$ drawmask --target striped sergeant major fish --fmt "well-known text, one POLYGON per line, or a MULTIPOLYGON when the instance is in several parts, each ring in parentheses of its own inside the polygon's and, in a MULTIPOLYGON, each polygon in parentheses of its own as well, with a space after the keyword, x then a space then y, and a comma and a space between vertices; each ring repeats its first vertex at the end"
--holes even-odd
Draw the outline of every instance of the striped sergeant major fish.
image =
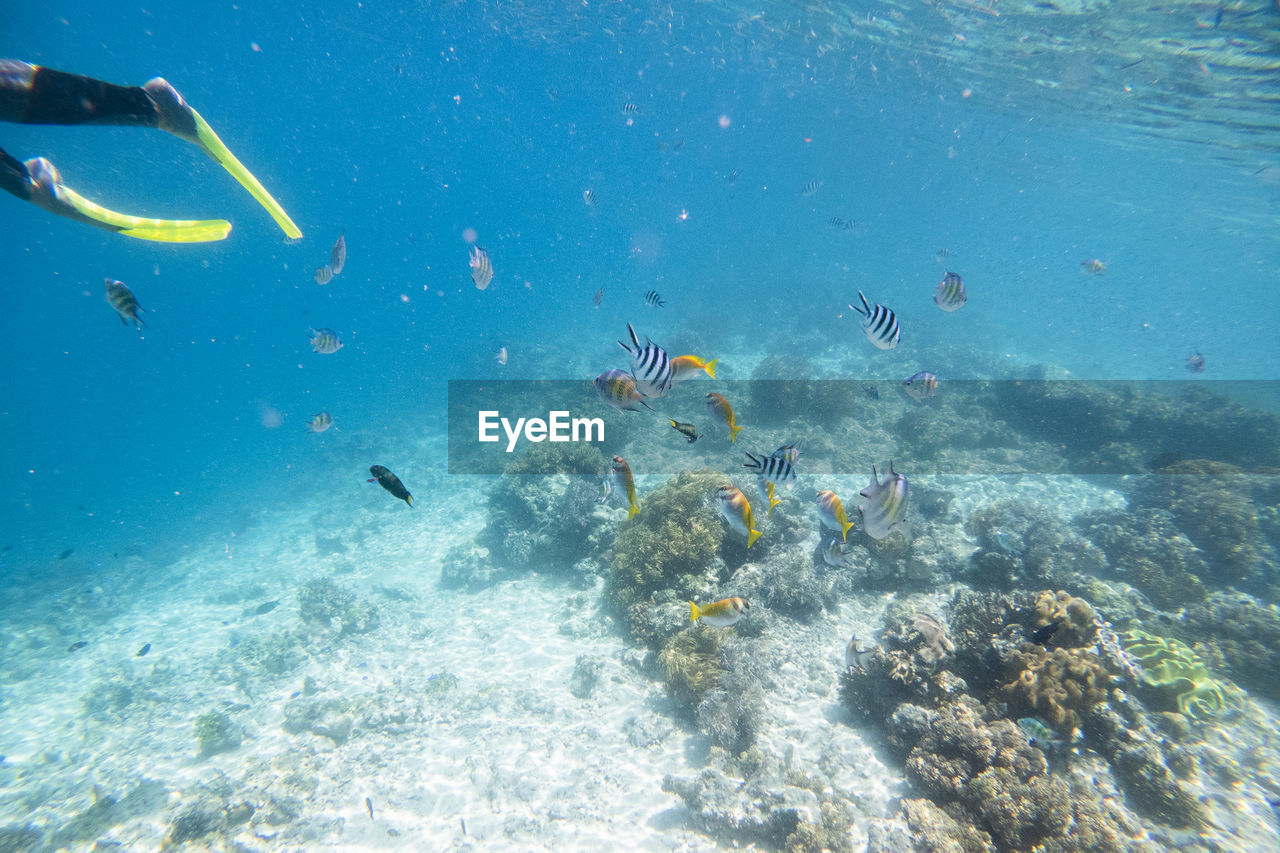
POLYGON ((620 411, 638 411, 637 404, 653 411, 637 390, 634 378, 625 370, 611 369, 594 378, 594 384, 601 399, 620 411))
POLYGON ((629 353, 632 359, 631 372, 634 377, 637 391, 642 395, 649 398, 660 398, 669 392, 673 383, 673 371, 669 357, 665 350, 647 338, 645 345, 641 346, 632 324, 628 323, 627 326, 631 342, 630 346, 618 340, 618 345, 629 353))
POLYGON ((634 102, 627 101, 622 105, 621 112, 625 115, 633 116, 639 113, 640 109, 634 102))
POLYGON ((807 183, 802 187, 801 192, 802 197, 810 197, 817 193, 823 186, 823 181, 813 181, 807 183))
POLYGON ((122 323, 126 325, 132 324, 139 330, 147 324, 138 316, 138 312, 143 310, 129 287, 120 281, 105 277, 105 299, 117 313, 122 323))
POLYGON ((885 481, 880 481, 874 465, 870 484, 859 493, 866 499, 858 508, 865 530, 873 539, 880 540, 885 538, 896 529, 901 529, 904 524, 909 502, 909 485, 906 477, 894 472, 891 461, 885 481))
POLYGON ((879 349, 886 350, 896 347, 900 341, 900 329, 896 316, 892 310, 880 304, 869 305, 863 293, 858 291, 862 307, 849 304, 850 308, 863 315, 862 327, 868 339, 879 349))
POLYGON ((651 289, 644 294, 644 301, 646 305, 657 308, 664 307, 666 303, 665 302, 657 291, 651 289))
POLYGON ((478 290, 486 290, 494 276, 494 271, 487 251, 481 247, 473 245, 470 250, 469 259, 472 280, 478 290))
POLYGON ((796 473, 792 462, 784 455, 758 456, 746 451, 748 462, 743 465, 763 479, 776 484, 789 482, 796 480, 796 473))
POLYGON ((947 271, 935 292, 934 300, 940 309, 947 312, 955 311, 964 305, 968 299, 961 276, 953 272, 947 271))

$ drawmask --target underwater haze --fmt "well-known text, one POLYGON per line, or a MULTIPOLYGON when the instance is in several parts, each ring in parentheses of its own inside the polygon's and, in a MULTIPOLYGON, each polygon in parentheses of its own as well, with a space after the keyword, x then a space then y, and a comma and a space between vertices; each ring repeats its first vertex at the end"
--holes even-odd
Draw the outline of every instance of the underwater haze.
POLYGON ((3 195, 5 304, 0 329, 0 850, 209 848, 388 850, 938 850, 1259 850, 1280 847, 1276 669, 1280 657, 1280 7, 1274 2, 903 0, 827 3, 482 2, 124 6, 54 1, 8 9, 0 56, 131 87, 165 77, 300 227, 290 241, 254 197, 195 145, 153 128, 0 123, 0 147, 19 160, 45 156, 82 197, 141 217, 229 220, 227 239, 202 244, 132 240, 3 195), (603 425, 593 442, 478 441, 480 411, 529 419, 560 409, 603 425), (124 282, 141 305, 139 329, 103 298, 105 280, 124 282))

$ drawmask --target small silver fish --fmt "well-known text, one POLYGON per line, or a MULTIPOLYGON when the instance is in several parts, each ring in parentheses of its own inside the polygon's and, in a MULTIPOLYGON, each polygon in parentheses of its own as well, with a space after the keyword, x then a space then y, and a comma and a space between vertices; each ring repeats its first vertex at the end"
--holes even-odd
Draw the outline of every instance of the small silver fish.
POLYGON ((504 366, 507 364, 508 358, 508 349, 504 346, 499 349, 495 356, 495 359, 499 365, 504 366))
POLYGON ((347 256, 347 247, 345 241, 345 230, 343 230, 331 249, 331 257, 329 265, 332 271, 333 275, 339 275, 343 270, 347 256))
POLYGON ((823 561, 834 568, 849 568, 853 563, 853 558, 846 552, 853 547, 842 542, 838 537, 831 537, 822 548, 823 561))
POLYGON ((909 487, 907 478, 895 472, 891 461, 886 479, 881 482, 874 466, 870 484, 859 493, 866 499, 858 508, 865 530, 873 539, 880 540, 902 527, 905 521, 909 500, 909 487))
POLYGON ((967 300, 967 296, 961 276, 953 272, 947 271, 935 291, 934 300, 940 309, 947 312, 953 312, 963 306, 967 300))
POLYGON ((121 281, 105 278, 105 299, 117 313, 122 323, 128 325, 132 322, 136 329, 140 329, 146 326, 145 322, 137 315, 142 309, 130 288, 121 281))
POLYGON ((865 650, 859 648, 860 644, 856 635, 851 637, 845 652, 846 667, 847 671, 865 671, 867 662, 873 657, 880 647, 876 644, 865 650))
POLYGON ((588 188, 583 190, 582 197, 585 205, 589 207, 594 207, 597 203, 597 197, 595 193, 592 189, 588 188))
POLYGON ((313 328, 309 330, 310 336, 310 342, 313 348, 313 352, 323 354, 332 354, 342 348, 343 344, 335 331, 327 328, 317 330, 313 328))
POLYGON ((494 276, 493 267, 487 252, 483 248, 473 245, 470 252, 469 263, 471 270, 471 276, 477 289, 484 290, 490 285, 494 276))
POLYGON ((317 284, 324 285, 330 282, 334 276, 334 270, 330 264, 326 264, 316 269, 314 275, 314 279, 317 284))
POLYGON ((326 411, 321 411, 313 416, 307 423, 307 427, 308 431, 314 434, 322 433, 331 427, 333 422, 332 416, 326 411))
POLYGON ((801 188, 801 197, 810 197, 816 194, 823 186, 823 181, 813 181, 807 183, 801 188))
POLYGON ((938 381, 935 375, 926 371, 920 371, 913 375, 902 383, 903 390, 916 401, 921 402, 935 396, 938 386, 938 381))

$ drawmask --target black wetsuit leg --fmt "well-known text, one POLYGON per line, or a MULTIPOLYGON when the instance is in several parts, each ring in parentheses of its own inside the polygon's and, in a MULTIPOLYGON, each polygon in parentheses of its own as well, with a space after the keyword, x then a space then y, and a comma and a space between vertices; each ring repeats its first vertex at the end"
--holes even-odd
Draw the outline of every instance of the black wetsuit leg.
POLYGON ((15 60, 0 60, 0 120, 18 123, 72 125, 89 123, 134 126, 157 127, 158 114, 154 103, 143 88, 119 86, 92 78, 59 71, 15 60))
POLYGON ((32 182, 27 168, 24 163, 16 159, 0 148, 0 188, 12 194, 25 201, 31 201, 32 182))

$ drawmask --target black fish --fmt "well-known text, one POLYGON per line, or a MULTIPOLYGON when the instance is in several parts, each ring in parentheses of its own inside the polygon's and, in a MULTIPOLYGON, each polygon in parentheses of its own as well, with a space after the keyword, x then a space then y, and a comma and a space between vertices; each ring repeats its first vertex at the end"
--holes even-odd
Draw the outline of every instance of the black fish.
POLYGON ((87 641, 77 641, 69 646, 67 650, 69 652, 74 652, 87 646, 88 645, 87 641))
POLYGON ((1031 635, 1032 641, 1037 644, 1048 646, 1051 638, 1061 625, 1060 621, 1054 621, 1038 628, 1031 635))
POLYGON ((411 507, 413 499, 411 494, 396 475, 384 466, 378 465, 370 466, 370 473, 374 476, 367 482, 377 482, 386 490, 397 498, 403 500, 411 507))
POLYGON ((106 300, 115 309, 123 324, 127 325, 131 323, 138 329, 145 328, 146 324, 137 314, 143 310, 131 290, 124 283, 114 279, 106 278, 105 283, 106 300))
POLYGON ((696 428, 693 424, 679 422, 669 419, 669 422, 671 426, 686 437, 689 443, 693 443, 703 436, 697 432, 696 428))
POLYGON ((253 610, 253 615, 263 615, 272 611, 277 608, 280 603, 280 600, 275 600, 262 603, 253 610))
POLYGON ((62 560, 66 559, 74 553, 74 549, 68 548, 60 553, 56 559, 62 560))
POLYGON ((142 657, 149 653, 151 649, 151 644, 148 642, 143 645, 136 653, 135 657, 142 657))
POLYGON ((656 290, 649 290, 644 295, 644 301, 647 306, 660 308, 666 305, 665 301, 656 290))

